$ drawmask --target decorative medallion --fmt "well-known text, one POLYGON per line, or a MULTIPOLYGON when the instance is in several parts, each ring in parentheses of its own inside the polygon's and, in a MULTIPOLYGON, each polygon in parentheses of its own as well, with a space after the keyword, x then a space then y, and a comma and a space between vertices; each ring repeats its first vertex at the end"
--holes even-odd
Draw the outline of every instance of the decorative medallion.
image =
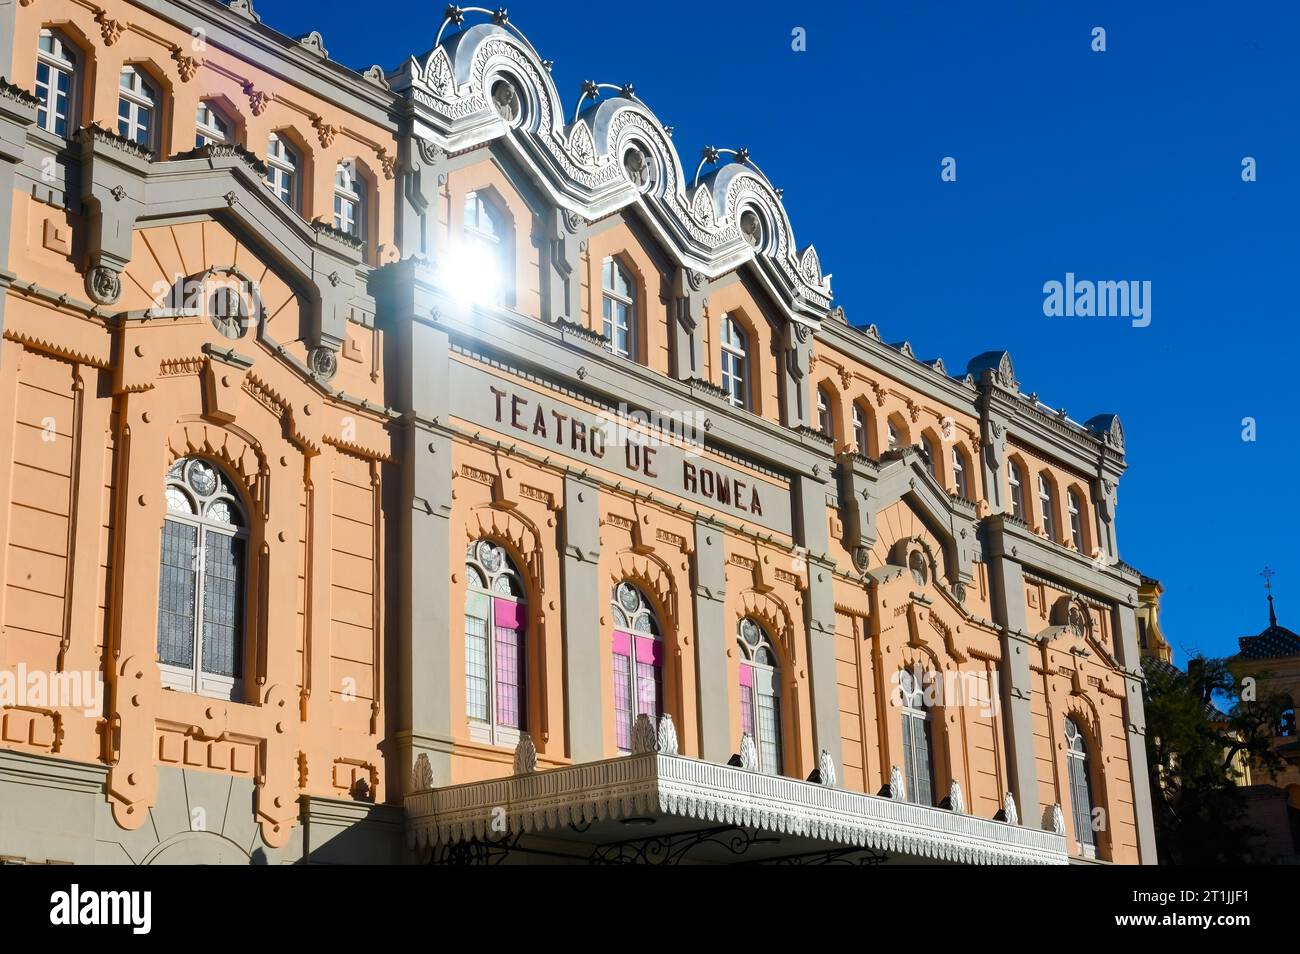
POLYGON ((318 346, 312 350, 310 357, 310 369, 319 378, 325 381, 331 380, 337 370, 337 357, 334 351, 328 347, 318 346))
POLYGON ((119 274, 112 269, 105 266, 95 266, 88 272, 85 283, 88 294, 97 304, 110 305, 116 303, 121 293, 121 280, 119 274))

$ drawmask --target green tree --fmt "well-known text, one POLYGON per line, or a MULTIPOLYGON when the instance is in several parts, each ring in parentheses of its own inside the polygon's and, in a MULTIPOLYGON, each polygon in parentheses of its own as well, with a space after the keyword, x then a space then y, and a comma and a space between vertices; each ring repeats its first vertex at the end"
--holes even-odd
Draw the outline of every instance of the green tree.
POLYGON ((1146 702, 1146 737, 1154 805, 1158 853, 1162 863, 1178 865, 1245 864, 1249 859, 1250 840, 1257 830, 1244 823, 1245 803, 1239 784, 1243 762, 1272 773, 1283 765, 1270 744, 1282 714, 1291 702, 1283 693, 1255 699, 1254 684, 1234 672, 1228 660, 1198 656, 1189 660, 1185 673, 1172 666, 1147 663, 1146 702))

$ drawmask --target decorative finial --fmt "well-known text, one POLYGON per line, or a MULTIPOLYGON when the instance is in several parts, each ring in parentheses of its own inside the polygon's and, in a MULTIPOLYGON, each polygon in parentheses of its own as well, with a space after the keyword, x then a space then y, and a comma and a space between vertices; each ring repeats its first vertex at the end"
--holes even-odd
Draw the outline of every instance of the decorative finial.
POLYGON ((541 61, 543 68, 548 72, 553 71, 554 61, 549 59, 545 59, 541 61))
POLYGON ((749 159, 749 150, 745 147, 740 147, 735 152, 735 158, 737 162, 746 163, 749 159))
POLYGON ((496 10, 492 16, 493 23, 499 26, 507 23, 509 19, 507 9, 503 7, 496 10))
POLYGON ((446 7, 444 14, 445 19, 456 25, 461 25, 464 21, 464 11, 458 5, 452 4, 446 7))
POLYGON ((720 152, 715 146, 706 146, 702 151, 702 157, 705 162, 711 164, 716 163, 720 157, 720 152))
POLYGON ((582 85, 582 93, 586 96, 593 98, 599 98, 599 85, 593 80, 585 80, 582 85))
POLYGON ((1277 622, 1271 589, 1271 578, 1276 575, 1274 571, 1266 565, 1259 575, 1265 579, 1265 584, 1269 609, 1270 626, 1277 627, 1277 622))
POLYGON ((635 88, 633 84, 627 83, 620 88, 620 96, 624 98, 631 99, 635 98, 635 88))

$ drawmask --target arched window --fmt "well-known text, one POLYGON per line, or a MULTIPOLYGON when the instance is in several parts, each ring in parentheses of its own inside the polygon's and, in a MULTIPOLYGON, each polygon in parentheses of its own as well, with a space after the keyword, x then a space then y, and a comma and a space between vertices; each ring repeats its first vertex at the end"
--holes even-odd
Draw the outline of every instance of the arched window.
POLYGON ((854 439, 857 446, 857 453, 864 456, 870 454, 870 444, 867 417, 868 412, 863 409, 861 405, 855 402, 852 407, 852 415, 854 439))
POLYGON ((659 625, 652 608, 641 592, 630 583, 621 582, 614 589, 612 609, 614 623, 613 644, 613 684, 616 715, 616 736, 618 749, 623 752, 631 751, 632 729, 638 715, 644 714, 657 724, 662 708, 661 694, 663 651, 659 625))
POLYGON ((365 238, 365 185, 357 170, 355 159, 347 159, 337 164, 334 184, 333 207, 333 222, 334 228, 360 239, 365 238))
POLYGON ((279 134, 272 133, 268 139, 267 162, 267 183, 280 200, 296 211, 301 211, 300 200, 300 159, 296 150, 279 134))
POLYGON ((928 433, 922 433, 922 440, 925 452, 926 462, 926 468, 932 477, 939 480, 939 449, 938 442, 928 433))
POLYGON ((924 805, 933 805, 933 768, 931 752, 931 715, 925 696, 919 671, 915 672, 904 669, 899 673, 902 706, 901 711, 905 793, 908 801, 924 805))
POLYGON ((229 120, 215 107, 206 101, 199 103, 196 112, 196 148, 201 148, 205 146, 231 143, 233 139, 233 127, 229 120))
POLYGON ((740 694, 742 730, 753 737, 759 756, 759 771, 772 775, 781 775, 783 768, 779 670, 776 656, 765 628, 755 619, 747 617, 740 621, 738 637, 743 656, 740 666, 740 694))
POLYGON ((520 575, 504 549, 489 539, 469 544, 465 559, 467 586, 465 609, 466 706, 471 737, 477 741, 495 745, 515 745, 525 724, 526 655, 525 650, 526 613, 524 589, 520 575))
POLYGON ((1023 475, 1020 465, 1013 460, 1008 462, 1008 476, 1011 506, 1011 513, 1014 518, 1024 521, 1026 519, 1023 480, 1023 475))
POLYGON ((163 685, 168 688, 229 699, 238 697, 242 679, 247 523, 241 503, 225 476, 209 462, 196 458, 178 460, 167 473, 165 483, 167 513, 162 530, 160 591, 158 615, 158 653, 163 685))
POLYGON ((957 495, 969 500, 974 498, 970 490, 967 471, 965 454, 960 447, 954 445, 951 455, 951 463, 954 488, 957 495))
POLYGON ((482 192, 474 191, 466 194, 463 207, 464 266, 472 273, 468 277, 478 286, 470 290, 470 298, 484 304, 500 305, 507 301, 507 293, 513 282, 513 272, 509 264, 512 260, 509 255, 510 232, 504 217, 493 202, 482 192))
POLYGON ((834 439, 834 427, 831 409, 832 399, 826 389, 819 387, 817 391, 817 429, 824 437, 834 439))
POLYGON ((1082 519, 1082 503, 1077 491, 1070 489, 1067 496, 1071 539, 1075 549, 1081 553, 1084 553, 1084 539, 1082 519))
POLYGON ((1096 845, 1092 814, 1093 806, 1091 778, 1087 743, 1075 721, 1067 716, 1064 721, 1064 728, 1066 744, 1070 795, 1074 826, 1080 854, 1090 858, 1096 858, 1096 845))
POLYGON ((1038 493, 1042 519, 1042 525, 1047 537, 1053 541, 1057 540, 1057 536, 1055 520, 1055 508, 1053 486, 1044 472, 1038 476, 1038 493))
POLYGON ((37 55, 35 93, 40 102, 38 109, 37 124, 40 128, 60 136, 67 136, 70 128, 76 126, 77 97, 79 92, 79 56, 75 48, 58 31, 42 30, 39 39, 37 55))
POLYGON ((900 429, 892 418, 887 421, 888 449, 892 451, 901 448, 902 444, 902 438, 900 429))
POLYGON ((748 338, 740 324, 729 314, 725 314, 722 319, 721 328, 721 348, 722 388, 727 392, 728 400, 734 407, 747 408, 749 404, 748 338))
POLYGON ((636 360, 636 315, 635 286, 623 265, 612 257, 605 257, 602 266, 602 305, 603 333, 608 341, 607 347, 615 355, 636 360))
POLYGON ((118 113, 118 134, 156 154, 158 147, 158 122, 161 97, 157 88, 142 71, 132 66, 122 67, 120 75, 118 113))

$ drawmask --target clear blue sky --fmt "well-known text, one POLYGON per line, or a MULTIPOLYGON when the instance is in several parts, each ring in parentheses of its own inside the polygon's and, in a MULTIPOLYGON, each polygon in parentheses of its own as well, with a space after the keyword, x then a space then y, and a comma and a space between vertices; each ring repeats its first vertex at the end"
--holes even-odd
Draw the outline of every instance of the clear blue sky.
MULTIPOLYGON (((668 126, 689 167, 705 144, 747 148, 784 195, 799 243, 814 242, 851 322, 877 323, 887 341, 910 339, 917 354, 961 369, 972 355, 994 348, 1010 349, 1023 387, 1080 421, 1105 410, 1121 414, 1128 440, 1129 471, 1120 484, 1118 520, 1121 556, 1165 584, 1163 624, 1181 662, 1192 649, 1223 655, 1267 623, 1260 568, 1273 566, 1280 622, 1300 631, 1297 495, 1285 483, 1298 470, 1295 272, 1300 264, 1300 4, 1293 2, 954 2, 702 4, 686 0, 590 4, 513 0, 510 17, 548 59, 565 103, 575 102, 582 80, 629 83, 668 126), (1084 279, 1152 281, 1152 323, 1141 329, 1121 319, 1044 317, 1042 286, 1069 271, 1084 279), (1258 182, 1241 182, 1244 156, 1258 160, 1258 182), (939 180, 944 156, 957 159, 957 182, 939 180), (1095 26, 1107 30, 1107 52, 1090 50, 1095 26), (791 51, 793 28, 806 29, 807 52, 791 51), (1257 441, 1242 441, 1242 418, 1257 420, 1257 441)), ((290 35, 321 29, 332 58, 360 69, 378 62, 387 68, 432 46, 444 4, 394 0, 379 4, 254 0, 266 24, 290 35)))

